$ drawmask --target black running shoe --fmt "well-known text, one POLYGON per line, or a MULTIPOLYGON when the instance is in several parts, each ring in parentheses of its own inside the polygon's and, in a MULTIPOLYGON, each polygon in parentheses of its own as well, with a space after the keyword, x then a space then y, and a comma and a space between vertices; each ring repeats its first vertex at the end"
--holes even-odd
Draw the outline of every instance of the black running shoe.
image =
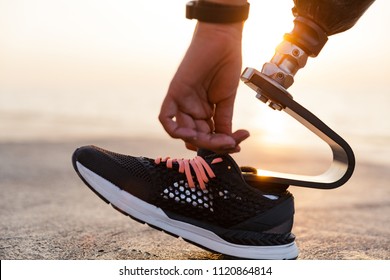
POLYGON ((154 159, 122 155, 93 146, 86 146, 76 150, 73 155, 73 165, 81 179, 100 197, 116 209, 138 221, 172 234, 201 247, 219 253, 240 258, 253 259, 295 259, 298 255, 295 237, 291 232, 293 223, 294 207, 293 196, 287 191, 278 194, 266 193, 250 186, 244 181, 240 169, 230 156, 206 153, 191 160, 162 158, 154 159))

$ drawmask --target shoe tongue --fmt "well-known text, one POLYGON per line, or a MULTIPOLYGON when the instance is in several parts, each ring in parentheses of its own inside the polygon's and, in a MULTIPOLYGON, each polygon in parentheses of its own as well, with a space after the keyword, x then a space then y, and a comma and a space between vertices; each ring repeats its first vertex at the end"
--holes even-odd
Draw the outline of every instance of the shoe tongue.
POLYGON ((231 169, 235 170, 242 178, 242 173, 240 168, 235 161, 230 155, 226 154, 218 154, 208 150, 200 149, 199 149, 197 153, 198 156, 200 156, 205 159, 205 161, 209 163, 213 169, 219 169, 224 170, 230 166, 230 170, 231 169), (211 164, 214 159, 216 159, 217 158, 222 158, 222 162, 215 164, 211 164))
POLYGON ((198 149, 197 154, 197 155, 203 157, 201 158, 205 158, 205 157, 210 155, 215 154, 215 153, 209 150, 203 149, 198 149))

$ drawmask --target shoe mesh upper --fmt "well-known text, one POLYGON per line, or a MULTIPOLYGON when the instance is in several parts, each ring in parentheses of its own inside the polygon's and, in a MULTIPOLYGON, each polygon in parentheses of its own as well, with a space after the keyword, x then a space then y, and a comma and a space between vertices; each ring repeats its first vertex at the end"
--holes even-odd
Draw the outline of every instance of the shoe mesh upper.
MULTIPOLYGON (((101 150, 120 166, 128 171, 129 175, 145 181, 150 184, 149 193, 150 202, 164 210, 180 214, 180 215, 225 227, 230 227, 268 210, 292 195, 287 192, 283 195, 278 194, 278 199, 269 199, 264 193, 257 189, 253 188, 246 184, 242 178, 241 173, 236 172, 232 172, 231 162, 225 162, 219 163, 219 169, 231 170, 229 176, 218 176, 210 179, 206 185, 206 189, 201 189, 194 175, 195 188, 190 188, 186 179, 186 175, 182 173, 178 172, 179 167, 177 163, 173 163, 173 168, 167 168, 164 163, 156 164, 153 159, 142 157, 136 157, 114 153, 106 150, 101 150)), ((130 186, 129 188, 137 188, 137 186, 130 186)), ((131 189, 127 190, 131 193, 131 189)))
POLYGON ((145 180, 146 182, 151 184, 152 182, 149 172, 145 169, 145 167, 140 161, 138 158, 108 151, 97 147, 94 147, 99 150, 105 154, 112 160, 119 164, 122 168, 126 169, 131 175, 142 180, 145 180))

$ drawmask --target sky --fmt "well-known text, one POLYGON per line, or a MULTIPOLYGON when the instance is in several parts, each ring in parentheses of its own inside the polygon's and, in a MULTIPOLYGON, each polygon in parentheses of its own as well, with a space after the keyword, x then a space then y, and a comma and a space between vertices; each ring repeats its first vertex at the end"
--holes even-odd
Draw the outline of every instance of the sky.
MULTIPOLYGON (((0 0, 0 132, 0 139, 21 139, 53 136, 52 129, 56 128, 56 137, 90 135, 98 136, 111 135, 150 135, 155 136, 166 135, 157 120, 160 104, 189 43, 196 22, 184 19, 186 0, 154 1, 103 0, 0 0)), ((390 89, 390 41, 389 37, 390 17, 390 1, 377 0, 351 30, 331 37, 317 58, 310 58, 305 68, 298 73, 290 90, 296 100, 302 103, 338 130, 352 136, 368 129, 371 135, 382 135, 385 130, 390 134, 389 125, 381 122, 385 116, 390 117, 387 111, 390 89)), ((245 24, 243 39, 243 67, 261 68, 263 64, 271 59, 284 34, 291 31, 293 26, 292 0, 259 1, 252 0, 249 20, 245 24)), ((234 127, 249 129, 254 136, 273 143, 285 140, 285 135, 297 124, 285 120, 286 116, 266 108, 254 98, 254 93, 244 85, 240 85, 235 108, 234 127)))

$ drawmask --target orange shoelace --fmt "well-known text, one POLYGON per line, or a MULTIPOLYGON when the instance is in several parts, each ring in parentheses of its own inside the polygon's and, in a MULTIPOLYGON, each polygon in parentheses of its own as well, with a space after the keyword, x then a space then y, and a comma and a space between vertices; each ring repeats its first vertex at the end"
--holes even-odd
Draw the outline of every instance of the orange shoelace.
MULTIPOLYGON (((179 167, 179 172, 185 174, 187 179, 188 184, 190 188, 195 188, 195 185, 191 171, 191 167, 194 172, 200 188, 204 191, 206 188, 205 183, 209 183, 209 178, 215 178, 216 176, 211 168, 207 162, 200 156, 197 156, 193 159, 172 159, 169 157, 164 158, 160 157, 155 159, 155 164, 166 163, 166 168, 172 168, 174 163, 178 163, 179 167)), ((222 158, 216 158, 210 163, 212 164, 222 162, 222 158)))

